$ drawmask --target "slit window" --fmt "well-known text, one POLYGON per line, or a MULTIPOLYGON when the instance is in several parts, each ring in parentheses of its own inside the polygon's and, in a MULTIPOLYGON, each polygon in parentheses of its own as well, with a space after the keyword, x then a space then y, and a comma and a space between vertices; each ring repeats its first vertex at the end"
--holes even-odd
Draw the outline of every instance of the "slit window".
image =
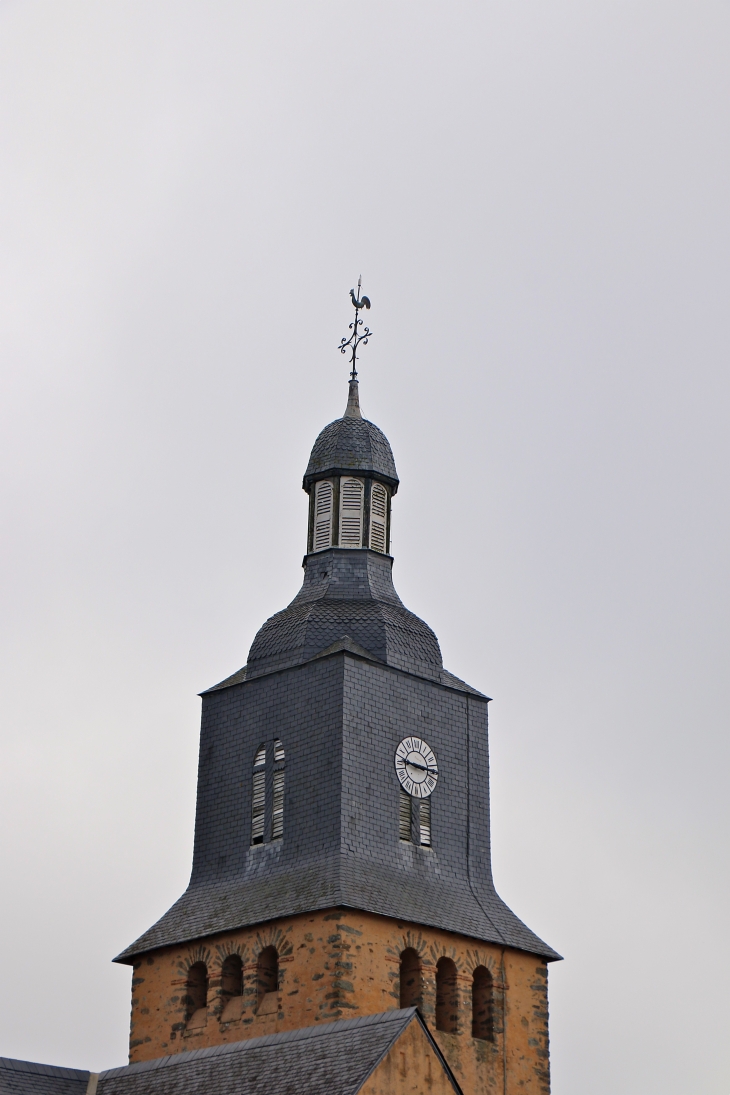
POLYGON ((341 481, 340 502, 340 526, 339 547, 362 548, 363 502, 364 495, 363 481, 356 479, 343 477, 341 481))
POLYGON ((313 541, 312 550, 316 552, 332 547, 333 490, 332 483, 326 479, 316 483, 315 494, 313 541))
POLYGON ((387 492, 384 486, 378 482, 372 485, 370 508, 370 548, 381 553, 386 553, 387 498, 387 492))
POLYGON ((264 842, 266 791, 266 745, 260 745, 254 760, 252 786, 252 817, 251 844, 256 845, 264 842))
POLYGON ((276 739, 274 743, 273 801, 272 816, 272 839, 280 839, 283 835, 284 818, 285 754, 284 748, 280 740, 276 739))

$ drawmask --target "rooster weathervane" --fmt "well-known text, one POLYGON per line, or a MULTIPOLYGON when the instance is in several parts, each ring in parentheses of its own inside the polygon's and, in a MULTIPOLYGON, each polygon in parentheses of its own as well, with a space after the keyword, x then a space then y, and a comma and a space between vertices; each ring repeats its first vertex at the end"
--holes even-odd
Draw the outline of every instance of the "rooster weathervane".
POLYGON ((354 289, 350 289, 350 295, 355 311, 355 321, 348 326, 352 333, 348 338, 342 338, 340 344, 340 351, 344 354, 351 347, 351 367, 350 380, 357 380, 356 362, 357 358, 357 350, 360 344, 366 345, 372 332, 366 325, 360 333, 359 328, 363 326, 363 320, 359 318, 359 312, 363 309, 369 310, 371 306, 370 299, 365 295, 361 295, 361 275, 358 281, 357 296, 354 289))

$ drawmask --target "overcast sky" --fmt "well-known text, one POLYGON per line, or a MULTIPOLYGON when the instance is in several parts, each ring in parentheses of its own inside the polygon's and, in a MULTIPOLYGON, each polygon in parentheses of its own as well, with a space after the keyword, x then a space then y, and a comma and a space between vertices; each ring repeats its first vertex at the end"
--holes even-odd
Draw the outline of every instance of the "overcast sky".
POLYGON ((361 355, 362 410, 390 437, 402 483, 394 507, 394 581, 405 603, 437 631, 447 668, 491 696, 494 864, 500 895, 566 959, 550 969, 552 1068, 555 1095, 727 1095, 730 1088, 727 669, 730 8, 712 0, 504 0, 371 3, 208 0, 0 0, 0 262, 2 590, 2 967, 0 1055, 99 1070, 126 1062, 130 969, 109 962, 177 899, 187 882, 192 850, 200 692, 243 665, 258 626, 298 591, 307 528, 302 476, 315 435, 345 409, 347 366, 336 347, 353 315, 347 292, 362 272, 374 336, 361 355))

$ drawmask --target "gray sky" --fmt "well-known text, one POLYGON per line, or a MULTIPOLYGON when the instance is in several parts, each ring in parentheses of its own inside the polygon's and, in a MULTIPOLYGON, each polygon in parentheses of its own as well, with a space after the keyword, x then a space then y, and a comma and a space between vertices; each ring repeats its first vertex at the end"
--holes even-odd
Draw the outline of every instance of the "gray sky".
POLYGON ((347 293, 362 271, 375 335, 361 357, 362 408, 390 437, 402 482, 394 509, 395 584, 405 602, 437 631, 447 667, 490 695, 495 878, 502 897, 567 959, 550 970, 552 1057, 555 1095, 728 1095, 727 563, 730 9, 704 0, 303 3, 139 0, 0 1, 0 255, 3 761, 0 767, 4 943, 0 1054, 100 1070, 126 1061, 130 971, 109 962, 185 889, 191 857, 200 691, 241 666, 259 624, 289 601, 300 585, 307 507, 300 481, 315 434, 345 409, 347 365, 336 349, 352 315, 347 293))

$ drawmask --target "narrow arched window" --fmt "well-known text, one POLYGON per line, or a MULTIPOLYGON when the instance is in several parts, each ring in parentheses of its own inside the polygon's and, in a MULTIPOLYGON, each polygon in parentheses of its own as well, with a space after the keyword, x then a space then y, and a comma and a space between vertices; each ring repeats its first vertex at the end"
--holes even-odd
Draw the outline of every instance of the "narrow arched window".
POLYGON ((474 971, 472 985, 472 1037, 491 1041, 493 1037, 493 1003, 492 978, 488 968, 479 965, 474 971))
POLYGON ((416 1007, 421 1005, 422 985, 420 960, 417 951, 413 948, 408 948, 400 955, 400 1008, 416 1007))
POLYGON ((257 990, 258 1010, 261 1011, 263 1006, 267 1011, 266 1005, 270 1002, 274 1003, 278 990, 278 954, 275 947, 269 946, 260 952, 257 965, 257 990))
POLYGON ((280 740, 275 739, 274 744, 273 798, 272 821, 272 839, 277 839, 283 837, 284 812, 285 750, 280 740))
POLYGON ((458 1003, 457 972, 455 964, 451 959, 443 957, 437 962, 436 981, 436 1029, 444 1032, 457 1033, 458 1027, 458 1003))
POLYGON ((386 531, 387 521, 387 491, 383 485, 377 482, 372 485, 370 508, 370 548, 385 554, 387 541, 386 531))
POLYGON ((252 815, 251 844, 256 845, 264 842, 266 785, 266 745, 261 745, 257 751, 254 759, 252 783, 252 815))
POLYGON ((339 547, 361 548, 362 544, 362 532, 364 488, 361 480, 343 477, 341 481, 340 494, 340 524, 339 547))
POLYGON ((399 791, 399 837, 401 841, 408 842, 412 842, 412 810, 413 800, 400 786, 399 791))
POLYGON ((221 986, 219 1018, 222 1025, 240 1020, 243 1009, 243 966, 241 957, 237 954, 230 954, 224 960, 221 967, 221 986))
POLYGON ((235 953, 226 957, 221 967, 221 992, 223 1007, 233 998, 243 996, 243 967, 241 957, 235 953))
POLYGON ((188 970, 185 1001, 187 1026, 191 1028, 205 1025, 207 1018, 208 974, 206 963, 196 962, 188 970))
POLYGON ((320 551, 331 547, 332 543, 333 495, 332 483, 327 480, 321 480, 316 484, 314 505, 313 552, 320 551))

